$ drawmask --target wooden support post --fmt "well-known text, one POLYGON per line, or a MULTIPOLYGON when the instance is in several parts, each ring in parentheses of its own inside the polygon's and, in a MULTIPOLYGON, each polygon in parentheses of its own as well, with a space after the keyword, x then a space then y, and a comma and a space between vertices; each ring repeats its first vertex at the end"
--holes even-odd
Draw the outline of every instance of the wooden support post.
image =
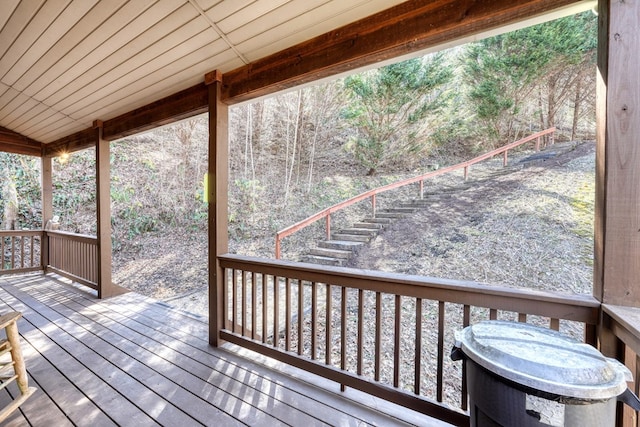
POLYGON ((217 256, 228 252, 228 105, 222 102, 222 73, 217 70, 205 75, 205 82, 208 86, 209 102, 209 116, 208 209, 209 246, 209 343, 215 346, 221 345, 220 332, 224 327, 224 294, 223 289, 226 285, 223 280, 224 275, 217 256))
MULTIPOLYGON (((43 156, 41 159, 41 168, 42 210, 42 229, 45 230, 48 222, 53 218, 53 200, 52 169, 52 158, 49 156, 43 156)), ((49 250, 48 237, 46 233, 43 233, 41 240, 41 265, 45 274, 46 274, 49 263, 49 250)))
POLYGON ((116 289, 113 285, 112 280, 112 269, 111 265, 112 259, 110 190, 110 142, 102 139, 102 122, 97 120, 92 124, 95 131, 96 181, 97 221, 98 257, 97 264, 98 276, 98 298, 107 298, 116 294, 116 289))
POLYGON ((640 81, 637 75, 640 47, 640 3, 632 1, 626 2, 603 0, 598 2, 599 29, 596 127, 596 168, 594 293, 597 299, 608 304, 640 307, 640 288, 636 279, 640 276, 640 194, 638 187, 640 180, 640 109, 638 103, 640 96, 640 81))
POLYGON ((326 234, 327 240, 330 240, 331 238, 331 214, 329 213, 326 217, 326 234))

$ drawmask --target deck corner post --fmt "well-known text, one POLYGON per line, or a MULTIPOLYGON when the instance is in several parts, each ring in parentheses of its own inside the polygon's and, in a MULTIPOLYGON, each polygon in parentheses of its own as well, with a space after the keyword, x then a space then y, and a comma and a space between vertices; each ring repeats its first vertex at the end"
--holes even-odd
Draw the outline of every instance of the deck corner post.
POLYGON ((228 253, 228 105, 222 101, 222 74, 218 69, 206 74, 205 83, 208 88, 209 109, 208 186, 208 238, 209 242, 208 259, 209 299, 209 340, 210 344, 217 347, 224 343, 219 334, 225 328, 224 309, 224 273, 217 256, 228 253))
POLYGON ((48 236, 46 232, 47 223, 53 218, 53 195, 52 172, 52 157, 48 156, 41 156, 41 174, 42 222, 42 234, 40 238, 41 254, 41 258, 40 262, 43 271, 46 275, 49 262, 49 249, 48 236))
POLYGON ((640 214, 640 193, 636 192, 640 174, 640 153, 637 142, 640 137, 640 109, 634 108, 640 95, 640 81, 637 76, 640 46, 640 3, 603 0, 598 3, 598 44, 596 102, 596 160, 594 244, 594 297, 605 304, 640 307, 640 287, 637 283, 637 278, 640 274, 640 235, 638 221, 640 214))
POLYGON ((110 142, 103 139, 103 125, 101 121, 96 120, 93 125, 95 132, 96 179, 97 223, 97 239, 98 253, 97 262, 98 298, 107 298, 113 296, 115 291, 112 281, 112 273, 111 266, 112 258, 110 188, 110 142))

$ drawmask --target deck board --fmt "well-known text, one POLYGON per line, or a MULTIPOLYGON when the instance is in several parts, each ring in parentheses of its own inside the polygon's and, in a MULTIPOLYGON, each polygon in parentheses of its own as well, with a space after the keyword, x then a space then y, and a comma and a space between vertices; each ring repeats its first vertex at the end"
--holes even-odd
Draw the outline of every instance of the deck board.
MULTIPOLYGON (((161 425, 186 427, 193 425, 282 425, 303 426, 328 425, 445 425, 423 416, 403 417, 403 408, 385 414, 361 403, 368 399, 346 398, 335 383, 323 381, 304 381, 315 376, 292 374, 287 367, 273 361, 263 363, 253 356, 245 356, 234 346, 213 349, 207 342, 208 325, 203 319, 134 293, 99 301, 90 291, 83 291, 58 278, 39 275, 0 277, 0 311, 17 310, 24 314, 18 324, 30 379, 38 391, 7 421, 7 425, 70 425, 161 425)), ((9 396, 0 395, 0 403, 9 396)))

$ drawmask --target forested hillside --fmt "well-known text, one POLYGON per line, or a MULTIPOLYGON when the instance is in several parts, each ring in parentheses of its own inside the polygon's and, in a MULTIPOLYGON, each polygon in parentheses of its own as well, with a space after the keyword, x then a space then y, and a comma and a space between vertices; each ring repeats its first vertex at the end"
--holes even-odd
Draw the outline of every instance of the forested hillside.
MULTIPOLYGON (((370 71, 231 108, 230 118, 230 200, 229 227, 232 251, 272 257, 274 232, 321 209, 373 187, 464 159, 541 129, 556 125, 558 141, 592 139, 594 134, 596 17, 589 12, 370 71)), ((194 245, 203 245, 207 214, 202 182, 207 168, 207 117, 199 117, 175 125, 112 143, 111 197, 114 252, 136 253, 143 250, 140 238, 146 235, 175 237, 194 236, 194 245)), ((95 234, 95 166, 93 149, 54 160, 54 209, 63 230, 95 234)), ((39 160, 0 152, 2 227, 40 228, 39 160)))

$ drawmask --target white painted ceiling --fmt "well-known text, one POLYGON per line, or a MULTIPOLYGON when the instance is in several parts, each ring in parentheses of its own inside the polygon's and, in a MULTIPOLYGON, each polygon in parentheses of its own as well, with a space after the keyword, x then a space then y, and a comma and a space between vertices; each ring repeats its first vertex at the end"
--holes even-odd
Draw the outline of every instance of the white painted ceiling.
POLYGON ((87 128, 97 119, 106 120, 201 82, 207 72, 218 69, 224 73, 283 49, 393 6, 402 0, 2 0, 0 4, 0 125, 36 140, 46 143, 87 128))

